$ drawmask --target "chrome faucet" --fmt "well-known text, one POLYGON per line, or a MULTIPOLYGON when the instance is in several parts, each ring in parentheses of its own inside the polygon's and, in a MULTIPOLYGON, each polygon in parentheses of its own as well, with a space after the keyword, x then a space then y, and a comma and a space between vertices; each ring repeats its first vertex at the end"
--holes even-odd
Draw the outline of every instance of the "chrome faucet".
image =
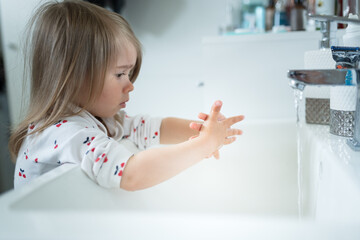
POLYGON ((348 86, 351 85, 357 87, 357 93, 356 104, 355 119, 354 134, 352 139, 348 139, 347 144, 355 151, 360 151, 360 69, 321 69, 317 70, 288 70, 288 76, 290 79, 290 86, 295 89, 302 91, 304 90, 306 85, 316 85, 320 86, 325 85, 329 86, 344 85, 348 86), (352 79, 350 84, 346 78, 347 70, 352 70, 356 72, 356 75, 352 79))

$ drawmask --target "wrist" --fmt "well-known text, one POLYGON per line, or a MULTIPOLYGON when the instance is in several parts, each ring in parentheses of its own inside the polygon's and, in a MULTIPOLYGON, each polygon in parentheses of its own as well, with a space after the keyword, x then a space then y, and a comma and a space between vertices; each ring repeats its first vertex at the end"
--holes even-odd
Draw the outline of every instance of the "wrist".
POLYGON ((211 141, 211 138, 209 138, 203 135, 199 135, 199 136, 189 141, 192 141, 197 145, 196 148, 197 149, 201 152, 201 156, 204 158, 206 158, 212 154, 217 148, 215 141, 211 141))

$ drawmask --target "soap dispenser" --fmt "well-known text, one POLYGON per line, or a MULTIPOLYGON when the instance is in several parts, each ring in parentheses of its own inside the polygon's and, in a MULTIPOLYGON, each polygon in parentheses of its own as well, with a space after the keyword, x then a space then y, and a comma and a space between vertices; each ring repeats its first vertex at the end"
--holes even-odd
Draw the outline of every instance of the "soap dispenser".
MULTIPOLYGON (((343 46, 331 46, 333 58, 336 62, 336 68, 341 69, 348 69, 346 76, 346 86, 336 86, 330 88, 330 133, 340 136, 347 137, 352 137, 354 133, 355 117, 357 94, 357 87, 352 85, 352 80, 356 76, 351 69, 358 68, 358 63, 360 59, 360 24, 349 23, 345 31, 343 38, 343 46)), ((348 19, 354 19, 359 20, 357 15, 350 14, 348 19)))
MULTIPOLYGON (((333 23, 329 20, 325 19, 315 19, 320 22, 322 37, 319 49, 305 52, 304 57, 304 69, 334 69, 335 63, 332 56, 332 52, 329 46, 336 45, 337 40, 336 37, 337 24, 333 23)), ((306 123, 313 124, 319 124, 328 125, 330 120, 330 88, 325 86, 320 88, 315 86, 307 86, 307 87, 304 93, 305 101, 305 117, 306 123)))

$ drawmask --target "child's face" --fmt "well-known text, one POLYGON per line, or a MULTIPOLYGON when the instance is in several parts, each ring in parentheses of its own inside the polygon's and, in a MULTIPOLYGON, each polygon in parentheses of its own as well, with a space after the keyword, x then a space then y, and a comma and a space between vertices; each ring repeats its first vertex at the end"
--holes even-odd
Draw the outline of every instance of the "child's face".
POLYGON ((100 96, 92 106, 87 109, 92 115, 99 117, 111 117, 115 115, 122 108, 126 108, 126 102, 129 101, 129 94, 134 88, 133 84, 131 83, 129 79, 131 75, 137 59, 137 52, 135 48, 132 44, 127 44, 126 47, 123 47, 121 54, 116 57, 116 61, 111 65, 106 74, 104 85, 103 89, 100 96))

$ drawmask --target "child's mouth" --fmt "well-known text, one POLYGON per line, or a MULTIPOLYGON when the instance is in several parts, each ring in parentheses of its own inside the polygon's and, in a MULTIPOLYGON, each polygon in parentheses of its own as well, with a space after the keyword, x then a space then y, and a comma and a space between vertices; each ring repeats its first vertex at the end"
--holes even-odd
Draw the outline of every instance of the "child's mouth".
POLYGON ((128 100, 125 101, 121 103, 120 102, 120 107, 123 108, 127 107, 126 106, 126 102, 130 101, 128 100))

